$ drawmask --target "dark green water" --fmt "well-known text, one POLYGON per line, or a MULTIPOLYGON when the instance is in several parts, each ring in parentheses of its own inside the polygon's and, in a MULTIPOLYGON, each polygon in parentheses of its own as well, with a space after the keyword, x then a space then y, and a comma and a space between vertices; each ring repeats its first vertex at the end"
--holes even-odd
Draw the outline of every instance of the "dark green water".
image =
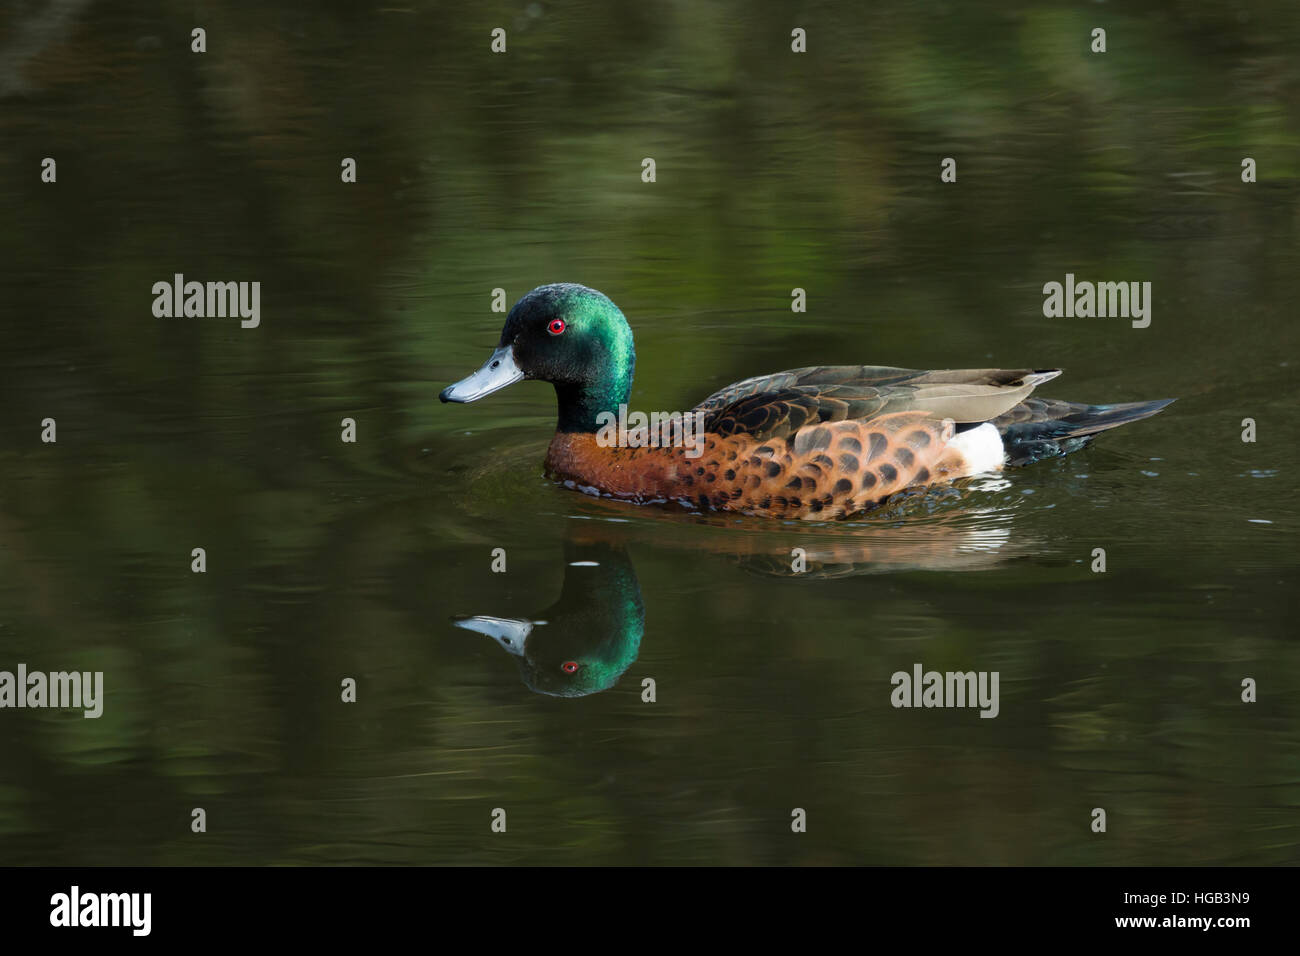
POLYGON ((0 864, 495 863, 1279 864, 1300 862, 1300 650, 1296 637, 1296 305, 1300 289, 1300 25, 1290 0, 1226 6, 1188 0, 1122 11, 1117 4, 809 4, 391 5, 267 2, 248 10, 144 4, 20 4, 0 15, 0 296, 5 335, 0 383, 0 669, 104 671, 105 712, 0 709, 0 864), (637 334, 636 408, 682 409, 737 378, 815 363, 1066 368, 1043 394, 1091 403, 1178 397, 1160 417, 1115 431, 1084 452, 836 526, 696 516, 601 502, 549 485, 539 465, 555 419, 550 386, 527 382, 473 406, 440 406, 437 392, 485 359, 502 325, 490 295, 562 280, 594 285, 618 301, 637 334), (920 661, 928 669, 998 671, 1001 711, 894 709, 889 676, 920 661), (1152 320, 1044 318, 1042 286, 1069 273, 1092 281, 1151 281, 1152 320), (261 281, 261 320, 154 317, 151 286, 178 273, 202 281, 261 281), (553 697, 557 660, 587 652, 628 667, 612 688, 580 698, 553 697), (472 614, 539 620, 537 660, 523 662, 453 620, 472 614), (788 573, 794 547, 809 551, 809 574, 788 573), (1107 53, 1088 52, 1092 27, 1108 29, 1107 53), (790 53, 792 27, 808 30, 808 53, 790 53), (208 53, 189 52, 193 26, 206 27, 208 53), (509 31, 506 55, 488 51, 495 26, 509 31), (944 156, 958 159, 958 182, 939 182, 944 156), (341 158, 357 159, 358 182, 340 183, 341 158), (790 312, 793 287, 807 289, 808 312, 790 312), (494 807, 508 812, 507 834, 489 831, 494 807), (190 832, 192 808, 207 810, 207 833, 190 832), (807 833, 790 833, 794 807, 808 811, 807 833), (57 159, 57 183, 39 181, 45 156, 57 159), (357 703, 339 702, 344 678, 358 681, 357 703), (1258 162, 1258 183, 1240 182, 1245 156, 1258 162), (57 420, 57 444, 41 442, 42 419, 57 420), (1092 808, 1107 810, 1107 833, 1091 832, 1092 808), (339 441, 343 417, 356 419, 356 443, 339 441), (493 548, 507 549, 507 573, 491 572, 493 548), (206 549, 207 572, 190 572, 193 548, 206 549), (656 159, 656 183, 641 182, 642 158, 656 159))

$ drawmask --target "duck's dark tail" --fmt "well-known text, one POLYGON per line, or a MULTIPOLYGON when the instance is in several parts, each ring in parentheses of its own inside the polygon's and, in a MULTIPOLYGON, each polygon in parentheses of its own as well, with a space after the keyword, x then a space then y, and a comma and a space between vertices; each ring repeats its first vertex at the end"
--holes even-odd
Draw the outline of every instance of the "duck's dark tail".
POLYGON ((1175 399, 1104 405, 1092 405, 1031 397, 992 421, 1002 437, 1007 457, 1006 466, 1019 466, 1077 451, 1090 443, 1097 433, 1122 425, 1150 417, 1169 405, 1175 399))

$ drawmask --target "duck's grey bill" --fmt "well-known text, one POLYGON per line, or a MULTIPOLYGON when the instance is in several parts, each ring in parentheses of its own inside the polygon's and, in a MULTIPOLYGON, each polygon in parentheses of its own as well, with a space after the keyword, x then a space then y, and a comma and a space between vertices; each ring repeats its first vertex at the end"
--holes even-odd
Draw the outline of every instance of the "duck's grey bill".
POLYGON ((525 653, 525 646, 529 635, 533 629, 533 622, 526 620, 500 618, 488 616, 475 616, 454 622, 456 626, 492 637, 504 649, 513 654, 521 656, 525 653))
POLYGON ((467 403, 475 401, 487 395, 497 391, 523 378, 524 374, 515 363, 511 346, 507 345, 496 349, 480 369, 466 378, 449 386, 440 393, 441 402, 467 403))

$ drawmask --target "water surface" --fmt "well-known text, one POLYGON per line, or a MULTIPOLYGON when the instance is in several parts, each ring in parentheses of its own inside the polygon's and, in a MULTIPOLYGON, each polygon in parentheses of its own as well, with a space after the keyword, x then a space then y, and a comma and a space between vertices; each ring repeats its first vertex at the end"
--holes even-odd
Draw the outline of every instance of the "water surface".
POLYGON ((108 700, 98 721, 68 711, 0 710, 0 864, 487 863, 1279 864, 1300 860, 1294 387, 1300 64, 1294 4, 1255 2, 1242 13, 1187 0, 1136 13, 1108 4, 815 5, 795 15, 783 4, 423 5, 264 2, 254 10, 70 3, 49 17, 29 3, 0 16, 0 291, 6 335, 0 423, 0 668, 103 670, 108 700), (553 487, 539 467, 555 418, 550 386, 526 382, 474 406, 440 406, 437 392, 483 360, 502 325, 490 302, 548 281, 582 281, 614 297, 636 330, 635 408, 682 409, 735 379, 802 365, 846 362, 921 367, 1065 367, 1044 394, 1092 403, 1178 397, 1164 414, 1108 435, 1087 451, 839 524, 786 523, 628 507, 553 487), (1000 672, 1000 711, 893 709, 889 676, 913 666, 1000 672), (1043 283, 1079 279, 1153 282, 1153 323, 1043 317, 1043 283), (262 282, 261 321, 153 317, 151 287, 173 277, 262 282), (534 662, 454 623, 472 615, 546 622, 534 662), (553 696, 567 654, 601 654, 616 682, 587 696, 553 696), (1092 26, 1108 27, 1109 53, 1087 52, 1092 26), (809 30, 809 53, 789 53, 791 26, 809 30), (508 54, 489 53, 491 27, 508 29, 508 54), (958 158, 958 183, 938 182, 942 157, 958 158), (189 52, 194 25, 208 29, 208 53, 189 52), (357 159, 358 183, 339 182, 341 158, 357 159), (207 809, 208 833, 190 833, 191 808, 207 809), (808 551, 809 573, 790 573, 791 549, 808 551), (1108 833, 1089 832, 1092 808, 1108 810, 1108 833), (43 157, 57 158, 57 184, 39 182, 43 157), (1240 182, 1242 157, 1258 161, 1259 182, 1240 182), (789 832, 794 807, 808 810, 808 833, 789 832), (495 807, 508 811, 507 835, 488 830, 495 807), (808 312, 790 312, 792 288, 807 290, 808 312), (1240 702, 1245 677, 1258 680, 1258 703, 1240 702), (344 678, 358 681, 357 703, 339 702, 344 678), (44 418, 57 420, 57 444, 39 441, 44 418), (194 547, 207 549, 207 573, 190 572, 194 547), (357 443, 340 442, 342 418, 357 421, 357 443), (656 159, 657 182, 641 182, 642 158, 656 159))

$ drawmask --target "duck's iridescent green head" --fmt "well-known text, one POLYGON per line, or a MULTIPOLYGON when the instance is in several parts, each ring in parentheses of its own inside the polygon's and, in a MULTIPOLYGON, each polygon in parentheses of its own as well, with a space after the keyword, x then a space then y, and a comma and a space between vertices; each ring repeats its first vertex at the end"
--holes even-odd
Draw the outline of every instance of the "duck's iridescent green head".
POLYGON ((559 407, 558 430, 572 432, 597 431, 599 413, 616 411, 629 398, 635 365, 632 331, 618 307, 602 293, 579 284, 562 283, 537 287, 518 301, 508 314, 497 349, 479 371, 443 390, 440 397, 443 402, 472 402, 524 378, 550 382, 555 386, 559 407))

